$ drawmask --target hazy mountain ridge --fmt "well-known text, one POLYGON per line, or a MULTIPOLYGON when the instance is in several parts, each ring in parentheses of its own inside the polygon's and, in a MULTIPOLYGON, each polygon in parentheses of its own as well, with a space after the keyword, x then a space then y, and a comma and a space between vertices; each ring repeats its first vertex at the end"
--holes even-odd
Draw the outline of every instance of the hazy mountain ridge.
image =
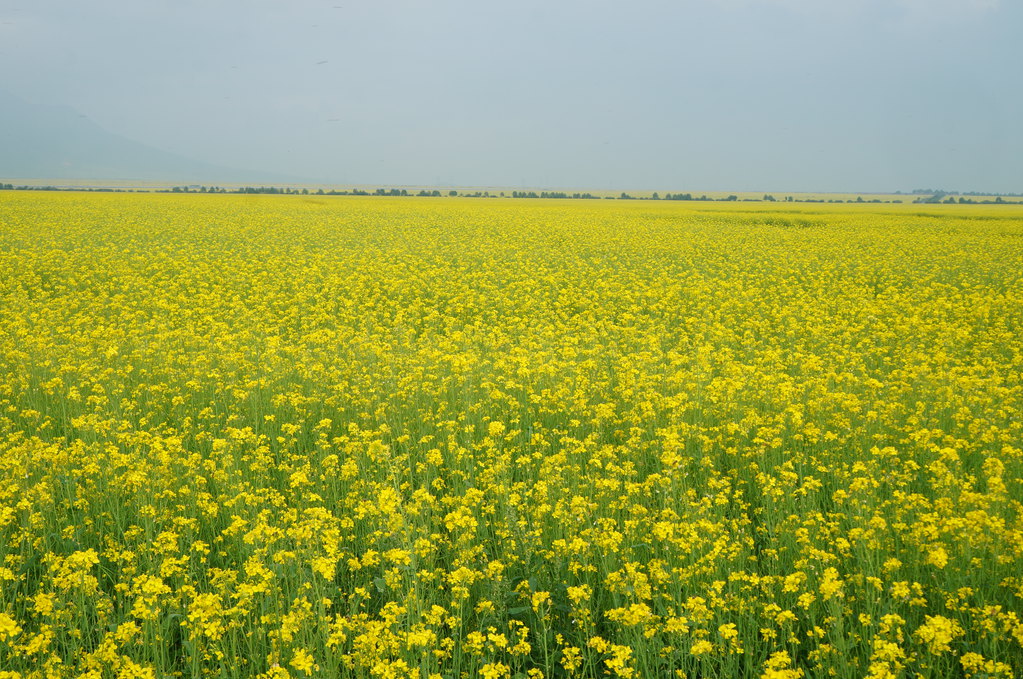
POLYGON ((21 99, 0 89, 0 178, 90 179, 130 180, 193 183, 292 182, 297 178, 265 172, 225 167, 193 159, 146 145, 108 131, 70 107, 39 105, 21 99))

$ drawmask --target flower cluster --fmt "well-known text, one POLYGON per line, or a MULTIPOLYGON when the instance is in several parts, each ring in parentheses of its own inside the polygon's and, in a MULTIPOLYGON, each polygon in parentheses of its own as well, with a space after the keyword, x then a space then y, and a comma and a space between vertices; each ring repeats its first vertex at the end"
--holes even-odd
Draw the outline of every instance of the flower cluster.
POLYGON ((369 677, 382 678, 623 677, 1011 677, 1023 670, 1023 211, 1014 206, 802 206, 609 201, 530 201, 18 192, 0 206, 0 677, 369 677))

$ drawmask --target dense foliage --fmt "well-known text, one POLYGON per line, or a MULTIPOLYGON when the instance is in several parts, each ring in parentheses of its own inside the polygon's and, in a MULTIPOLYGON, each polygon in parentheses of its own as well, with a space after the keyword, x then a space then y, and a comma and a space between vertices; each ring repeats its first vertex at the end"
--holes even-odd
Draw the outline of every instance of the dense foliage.
POLYGON ((0 219, 0 677, 311 676, 390 677, 1008 677, 1023 670, 1023 209, 1011 206, 833 206, 272 196, 27 193, 3 195, 0 219))

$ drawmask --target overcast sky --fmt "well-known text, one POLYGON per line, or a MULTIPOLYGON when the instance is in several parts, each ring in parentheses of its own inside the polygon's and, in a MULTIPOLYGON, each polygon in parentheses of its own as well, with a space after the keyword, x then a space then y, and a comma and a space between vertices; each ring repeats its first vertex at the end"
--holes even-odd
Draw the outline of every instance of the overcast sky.
POLYGON ((1020 0, 714 0, 636 1, 479 0, 422 2, 381 0, 0 0, 0 87, 36 103, 69 105, 111 132, 204 161, 341 183, 668 190, 867 191, 926 188, 1023 192, 1023 5, 1020 0))

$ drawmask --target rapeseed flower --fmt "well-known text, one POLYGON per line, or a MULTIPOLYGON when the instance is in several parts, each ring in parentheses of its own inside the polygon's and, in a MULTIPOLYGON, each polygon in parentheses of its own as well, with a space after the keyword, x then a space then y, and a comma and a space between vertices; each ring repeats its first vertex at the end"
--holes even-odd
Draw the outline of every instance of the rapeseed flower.
POLYGON ((1023 673, 1020 498, 1023 494, 1023 213, 1016 206, 778 205, 659 201, 557 201, 267 197, 14 192, 0 202, 0 407, 0 668, 27 677, 215 675, 227 667, 241 677, 720 676, 1011 676, 1023 673))

